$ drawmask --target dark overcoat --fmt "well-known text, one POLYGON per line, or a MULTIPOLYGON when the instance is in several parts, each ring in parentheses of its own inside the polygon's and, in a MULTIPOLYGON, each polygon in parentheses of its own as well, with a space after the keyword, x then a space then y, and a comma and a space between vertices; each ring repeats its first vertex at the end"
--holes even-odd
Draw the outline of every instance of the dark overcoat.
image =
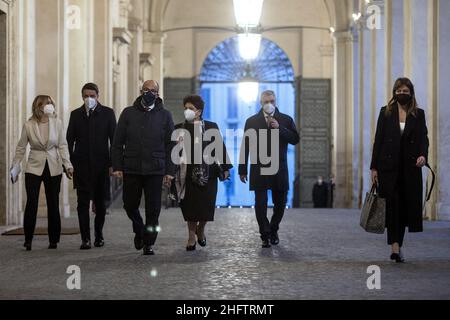
POLYGON ((419 232, 423 231, 423 220, 422 216, 423 204, 423 188, 422 169, 416 166, 417 160, 421 155, 428 160, 429 139, 424 110, 418 108, 417 115, 409 114, 407 117, 403 137, 400 129, 399 114, 398 107, 394 106, 389 114, 386 114, 386 107, 382 108, 378 120, 376 132, 371 165, 371 170, 378 170, 379 186, 379 193, 381 197, 388 198, 393 196, 398 190, 398 180, 400 176, 404 179, 402 184, 404 188, 405 201, 401 205, 407 215, 407 226, 410 232, 419 232))
POLYGON ((250 191, 263 190, 289 191, 289 179, 287 158, 288 144, 296 145, 300 142, 300 138, 293 119, 289 116, 280 112, 277 107, 273 117, 278 121, 280 126, 279 133, 278 148, 271 150, 270 145, 271 135, 274 129, 269 129, 262 109, 259 113, 246 120, 245 131, 253 129, 257 132, 261 130, 268 130, 267 140, 262 142, 258 133, 257 137, 257 141, 252 141, 247 137, 244 138, 241 146, 241 153, 240 162, 243 161, 239 166, 239 175, 247 175, 250 161, 250 191), (272 157, 275 151, 279 153, 279 167, 276 173, 272 175, 263 175, 261 169, 270 166, 262 163, 259 152, 262 143, 267 143, 269 156, 272 157), (256 143, 258 151, 258 158, 249 161, 250 148, 251 143, 256 143))
POLYGON ((110 149, 113 142, 116 126, 116 118, 113 109, 109 108, 98 103, 91 117, 88 116, 85 106, 80 107, 72 112, 70 118, 66 137, 67 139, 71 161, 74 167, 74 188, 82 190, 89 191, 92 184, 91 178, 96 176, 100 173, 107 173, 109 168, 112 166, 110 149))

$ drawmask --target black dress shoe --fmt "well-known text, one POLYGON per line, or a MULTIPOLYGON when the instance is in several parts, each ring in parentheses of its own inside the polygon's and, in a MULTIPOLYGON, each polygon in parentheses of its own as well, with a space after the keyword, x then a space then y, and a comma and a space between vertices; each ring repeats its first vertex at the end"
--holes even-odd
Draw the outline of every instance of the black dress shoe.
POLYGON ((271 246, 269 242, 269 240, 263 240, 262 243, 262 248, 271 248, 271 246))
POLYGON ((57 243, 50 243, 48 249, 57 249, 57 243))
POLYGON ((103 247, 104 247, 105 243, 103 239, 96 239, 94 243, 94 246, 98 248, 103 247))
POLYGON ((155 254, 153 250, 152 246, 145 245, 143 248, 143 255, 147 256, 148 255, 153 255, 155 254))
POLYGON ((32 243, 31 241, 26 241, 24 244, 25 249, 26 247, 26 251, 31 251, 32 249, 32 243))
POLYGON ((90 250, 92 248, 91 243, 90 241, 83 241, 80 247, 80 250, 90 250))
POLYGON ((275 246, 279 244, 279 238, 277 233, 275 233, 271 235, 270 243, 273 245, 275 245, 275 246))
POLYGON ((195 244, 192 246, 188 246, 190 245, 186 246, 186 251, 195 251, 196 249, 196 245, 195 244))
POLYGON ((401 253, 392 253, 390 259, 396 262, 397 263, 404 263, 405 261, 401 253))
POLYGON ((144 246, 143 239, 141 236, 137 235, 135 235, 134 242, 134 243, 136 250, 142 250, 144 246))

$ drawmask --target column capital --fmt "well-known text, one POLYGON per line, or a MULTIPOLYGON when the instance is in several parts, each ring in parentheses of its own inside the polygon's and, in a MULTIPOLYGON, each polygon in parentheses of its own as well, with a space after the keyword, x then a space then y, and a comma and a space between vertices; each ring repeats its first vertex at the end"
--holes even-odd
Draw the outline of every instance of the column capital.
POLYGON ((119 43, 120 44, 127 45, 131 44, 131 42, 133 38, 133 36, 130 31, 129 31, 125 28, 113 28, 113 37, 114 41, 119 43))
POLYGON ((142 30, 143 28, 143 23, 142 19, 137 18, 133 17, 128 17, 128 29, 133 32, 137 32, 138 30, 142 30))
POLYGON ((144 35, 144 40, 146 43, 159 44, 163 44, 167 37, 167 34, 163 32, 159 31, 157 32, 146 32, 144 35))
POLYGON ((353 36, 351 31, 347 30, 343 31, 337 31, 333 33, 333 39, 337 42, 349 42, 353 40, 353 36))
POLYGON ((152 66, 154 64, 155 60, 154 56, 150 53, 141 53, 140 56, 140 64, 143 65, 148 66, 152 66))

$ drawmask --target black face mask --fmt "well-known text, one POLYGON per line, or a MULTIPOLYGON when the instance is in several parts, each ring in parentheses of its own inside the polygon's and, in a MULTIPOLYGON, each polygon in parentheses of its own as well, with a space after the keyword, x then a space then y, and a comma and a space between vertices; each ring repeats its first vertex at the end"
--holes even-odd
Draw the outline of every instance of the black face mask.
POLYGON ((412 96, 408 94, 396 94, 396 99, 400 104, 404 106, 409 104, 411 101, 412 100, 412 96))
POLYGON ((155 95, 150 91, 146 92, 144 92, 142 96, 142 101, 144 106, 146 107, 150 107, 155 103, 156 99, 156 95, 155 95))

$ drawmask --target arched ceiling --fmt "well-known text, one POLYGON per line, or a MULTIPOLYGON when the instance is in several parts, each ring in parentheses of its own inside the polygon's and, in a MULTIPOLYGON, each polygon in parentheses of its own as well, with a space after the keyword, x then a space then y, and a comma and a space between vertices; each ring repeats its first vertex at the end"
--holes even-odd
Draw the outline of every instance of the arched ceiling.
MULTIPOLYGON (((265 0, 261 22, 264 27, 285 26, 312 26, 326 28, 333 27, 337 30, 342 30, 347 29, 351 14, 348 10, 351 0, 265 0)), ((149 25, 151 31, 160 31, 166 29, 197 26, 208 26, 231 27, 235 25, 232 0, 148 0, 150 3, 149 25)))

